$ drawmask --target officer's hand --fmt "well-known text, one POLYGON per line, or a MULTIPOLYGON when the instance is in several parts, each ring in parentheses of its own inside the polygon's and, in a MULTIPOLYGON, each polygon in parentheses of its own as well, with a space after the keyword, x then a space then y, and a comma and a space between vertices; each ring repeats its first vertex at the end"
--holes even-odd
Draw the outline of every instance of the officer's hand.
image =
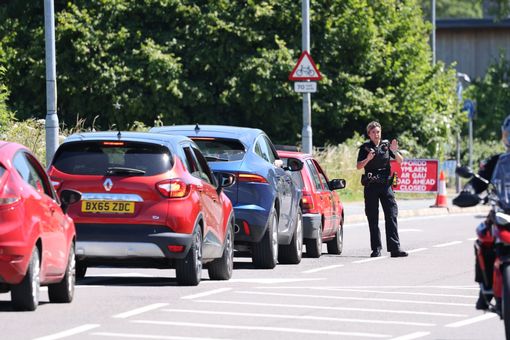
POLYGON ((371 148, 369 152, 368 151, 367 159, 368 161, 372 160, 375 156, 375 150, 371 148))
POLYGON ((394 152, 398 151, 399 147, 398 145, 398 141, 395 139, 394 138, 391 142, 390 146, 390 150, 393 152, 394 152))

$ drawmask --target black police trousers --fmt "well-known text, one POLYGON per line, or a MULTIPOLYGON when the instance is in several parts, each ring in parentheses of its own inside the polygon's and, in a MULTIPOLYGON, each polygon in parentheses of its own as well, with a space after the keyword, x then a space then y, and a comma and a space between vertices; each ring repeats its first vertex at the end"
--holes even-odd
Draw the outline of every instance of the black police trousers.
POLYGON ((390 184, 372 183, 364 187, 365 213, 368 219, 370 234, 370 242, 372 251, 382 249, 380 230, 378 225, 379 213, 379 201, 380 201, 384 212, 385 220, 386 241, 387 251, 392 252, 400 251, 400 245, 397 224, 398 209, 394 194, 390 184))

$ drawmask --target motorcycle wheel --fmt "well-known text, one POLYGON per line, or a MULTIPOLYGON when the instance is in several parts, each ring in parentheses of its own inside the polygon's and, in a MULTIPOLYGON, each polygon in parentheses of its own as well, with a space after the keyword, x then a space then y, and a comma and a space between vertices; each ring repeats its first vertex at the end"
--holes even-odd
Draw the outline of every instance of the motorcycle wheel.
POLYGON ((506 340, 510 340, 510 264, 504 264, 501 269, 502 279, 503 280, 502 285, 502 312, 504 323, 506 340))

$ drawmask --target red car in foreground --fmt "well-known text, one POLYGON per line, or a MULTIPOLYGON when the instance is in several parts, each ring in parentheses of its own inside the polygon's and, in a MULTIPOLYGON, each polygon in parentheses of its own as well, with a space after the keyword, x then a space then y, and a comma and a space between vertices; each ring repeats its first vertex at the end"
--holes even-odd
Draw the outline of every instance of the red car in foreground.
POLYGON ((298 159, 302 161, 304 165, 301 171, 292 173, 293 180, 297 182, 302 191, 301 207, 303 214, 303 222, 304 242, 306 246, 306 252, 308 256, 317 258, 321 256, 323 242, 327 243, 327 249, 329 254, 341 254, 343 246, 343 229, 344 217, 343 206, 338 195, 334 190, 345 188, 345 179, 337 179, 329 180, 326 174, 317 161, 309 154, 291 151, 277 151, 279 157, 286 163, 287 159, 298 159))
POLYGON ((11 292, 12 305, 15 310, 35 310, 39 302, 39 285, 48 285, 49 302, 64 303, 71 302, 74 294, 75 276, 75 259, 74 255, 75 229, 72 219, 65 214, 67 205, 80 199, 80 193, 69 191, 63 191, 60 202, 43 167, 29 150, 22 145, 0 141, 0 292, 11 292))

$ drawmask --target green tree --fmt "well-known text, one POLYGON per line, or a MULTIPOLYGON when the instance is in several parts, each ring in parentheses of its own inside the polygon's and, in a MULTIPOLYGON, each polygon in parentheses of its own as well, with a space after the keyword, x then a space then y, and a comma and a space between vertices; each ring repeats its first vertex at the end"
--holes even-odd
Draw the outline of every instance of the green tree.
MULTIPOLYGON (((261 127, 278 143, 296 143, 300 141, 302 118, 301 96, 295 93, 287 78, 301 52, 301 3, 293 0, 219 0, 78 0, 71 2, 56 0, 56 13, 58 114, 67 126, 73 126, 79 118, 101 130, 117 125, 126 129, 136 121, 151 126, 156 119, 166 124, 208 123, 261 127)), ((450 140, 450 132, 459 125, 454 72, 441 64, 431 67, 428 40, 431 27, 422 20, 422 13, 416 0, 320 0, 312 3, 311 22, 312 42, 311 53, 324 76, 317 93, 312 95, 312 118, 315 145, 336 144, 352 137, 355 131, 362 131, 368 121, 375 119, 382 121, 386 137, 398 137, 413 154, 441 154, 441 146, 450 140)), ((12 93, 8 103, 15 108, 19 118, 44 117, 45 105, 44 75, 43 8, 39 2, 8 2, 0 6, 0 36, 6 48, 7 80, 12 93)))
MULTIPOLYGON (((464 18, 483 18, 482 0, 436 0, 436 18, 439 19, 464 18)), ((421 0, 421 6, 428 21, 431 17, 431 0, 421 0)))

